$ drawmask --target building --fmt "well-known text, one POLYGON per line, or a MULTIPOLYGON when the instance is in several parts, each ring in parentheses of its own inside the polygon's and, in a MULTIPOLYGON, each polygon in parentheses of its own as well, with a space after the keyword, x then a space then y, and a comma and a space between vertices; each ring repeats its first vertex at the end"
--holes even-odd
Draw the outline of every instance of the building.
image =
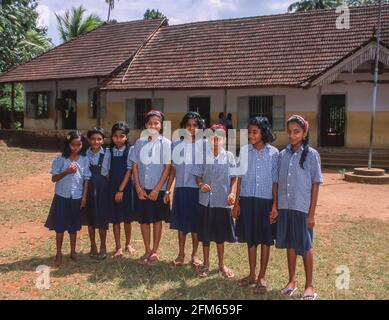
MULTIPOLYGON (((216 121, 220 112, 232 114, 234 128, 245 128, 251 115, 264 115, 270 118, 277 136, 276 145, 287 144, 286 121, 290 115, 297 113, 307 118, 311 125, 311 145, 318 146, 367 148, 369 144, 372 92, 372 62, 375 56, 375 29, 378 13, 378 6, 350 8, 350 29, 336 29, 336 22, 340 14, 332 10, 322 10, 245 18, 191 23, 170 26, 163 20, 137 21, 105 25, 58 47, 43 55, 0 76, 0 83, 22 82, 25 88, 25 128, 36 130, 87 129, 98 124, 108 129, 118 120, 127 120, 132 130, 132 139, 136 138, 143 127, 144 113, 152 106, 164 111, 173 128, 178 128, 180 119, 189 110, 198 110, 209 124, 216 121)), ((374 147, 389 150, 389 5, 383 5, 383 35, 380 47, 380 74, 374 147)))

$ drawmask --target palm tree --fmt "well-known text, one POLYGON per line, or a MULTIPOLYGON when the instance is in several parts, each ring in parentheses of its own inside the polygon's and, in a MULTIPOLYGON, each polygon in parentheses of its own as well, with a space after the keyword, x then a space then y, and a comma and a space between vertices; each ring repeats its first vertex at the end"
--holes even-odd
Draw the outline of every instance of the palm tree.
POLYGON ((324 9, 335 8, 344 2, 340 0, 302 0, 291 4, 288 8, 288 12, 308 11, 309 10, 324 9))
POLYGON ((108 5, 108 13, 107 22, 111 21, 110 20, 111 11, 114 9, 115 4, 115 0, 105 0, 105 1, 108 5))
POLYGON ((58 24, 58 29, 60 33, 62 41, 66 42, 82 34, 90 31, 98 27, 102 24, 102 20, 96 15, 92 14, 85 18, 84 19, 84 14, 86 10, 82 5, 78 7, 72 7, 71 11, 67 10, 62 16, 55 13, 58 24))
POLYGON ((158 19, 165 18, 167 17, 164 14, 158 10, 152 9, 147 9, 145 13, 144 14, 144 20, 158 19))

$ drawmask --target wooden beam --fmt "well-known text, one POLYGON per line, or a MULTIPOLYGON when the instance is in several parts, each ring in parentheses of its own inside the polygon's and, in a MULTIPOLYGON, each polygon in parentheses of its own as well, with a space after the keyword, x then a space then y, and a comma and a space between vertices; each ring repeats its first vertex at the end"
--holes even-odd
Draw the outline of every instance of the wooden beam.
POLYGON ((14 121, 15 121, 14 111, 15 107, 15 85, 12 81, 11 86, 11 102, 10 123, 11 129, 14 129, 15 127, 14 121))

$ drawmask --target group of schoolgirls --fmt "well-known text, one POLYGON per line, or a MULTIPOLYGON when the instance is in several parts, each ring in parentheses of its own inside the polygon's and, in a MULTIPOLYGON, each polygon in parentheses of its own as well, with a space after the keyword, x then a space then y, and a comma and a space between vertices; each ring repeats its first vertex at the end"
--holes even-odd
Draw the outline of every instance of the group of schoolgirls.
POLYGON ((86 142, 80 132, 72 131, 67 136, 63 154, 53 161, 51 173, 55 188, 55 194, 46 224, 49 229, 56 232, 57 253, 54 262, 57 267, 62 264, 62 245, 65 230, 70 234, 71 253, 70 258, 76 261, 76 236, 82 225, 88 226, 91 248, 90 254, 92 258, 103 259, 107 257, 106 238, 108 227, 112 223, 116 247, 113 257, 118 258, 124 256, 120 240, 121 224, 124 224, 126 242, 125 249, 132 255, 135 251, 131 244, 132 222, 139 222, 146 253, 138 259, 141 264, 154 265, 158 263, 158 250, 162 234, 162 222, 170 222, 170 228, 178 231, 178 257, 171 263, 176 267, 185 264, 185 249, 186 237, 190 232, 192 240, 191 263, 200 277, 207 277, 210 272, 210 243, 216 243, 218 259, 218 270, 225 278, 233 278, 235 272, 224 263, 224 242, 238 242, 247 244, 250 274, 237 282, 240 287, 253 286, 256 293, 266 293, 270 288, 265 276, 268 264, 271 246, 286 249, 289 275, 289 282, 280 292, 285 296, 291 296, 297 291, 296 270, 297 254, 303 257, 306 279, 302 300, 313 300, 318 297, 313 288, 313 256, 312 245, 319 186, 323 181, 319 153, 309 146, 309 123, 298 114, 288 119, 287 128, 289 143, 281 152, 270 144, 275 140, 270 123, 266 117, 253 117, 248 124, 248 144, 241 148, 239 162, 235 161, 233 154, 224 148, 226 129, 219 123, 208 128, 215 133, 208 138, 196 139, 196 131, 204 129, 204 121, 197 112, 188 112, 181 121, 181 127, 187 134, 172 142, 161 135, 164 117, 161 111, 151 110, 145 116, 145 127, 148 134, 137 140, 134 146, 128 144, 129 127, 121 121, 112 127, 110 148, 104 149, 104 131, 96 127, 89 131, 87 136, 90 147, 85 151, 86 142), (203 249, 203 262, 196 256, 200 241, 203 249), (259 274, 257 272, 257 248, 261 246, 259 274), (100 250, 96 246, 95 233, 97 228, 100 236, 100 250), (238 174, 243 162, 247 169, 244 174, 238 174), (203 160, 198 162, 199 149, 203 160), (152 158, 160 161, 143 161, 152 158))

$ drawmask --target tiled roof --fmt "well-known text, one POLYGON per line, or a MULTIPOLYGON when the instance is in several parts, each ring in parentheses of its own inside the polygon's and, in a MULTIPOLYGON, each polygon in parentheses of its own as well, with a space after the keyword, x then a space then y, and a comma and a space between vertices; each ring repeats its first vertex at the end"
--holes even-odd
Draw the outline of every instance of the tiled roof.
POLYGON ((110 24, 105 24, 94 30, 59 46, 25 64, 18 66, 6 73, 0 76, 0 83, 15 81, 20 82, 27 81, 92 77, 102 77, 107 76, 116 68, 129 59, 148 38, 161 24, 163 20, 144 20, 110 24))
MULTIPOLYGON (((372 39, 378 15, 378 6, 351 8, 351 27, 347 30, 336 30, 336 20, 341 15, 332 10, 324 10, 236 19, 192 23, 161 27, 156 34, 135 58, 129 68, 125 68, 115 77, 106 82, 105 89, 118 90, 149 89, 210 88, 229 88, 267 86, 298 86, 307 80, 321 73, 344 57, 372 39)), ((389 5, 385 5, 383 13, 383 42, 389 45, 389 5)))

